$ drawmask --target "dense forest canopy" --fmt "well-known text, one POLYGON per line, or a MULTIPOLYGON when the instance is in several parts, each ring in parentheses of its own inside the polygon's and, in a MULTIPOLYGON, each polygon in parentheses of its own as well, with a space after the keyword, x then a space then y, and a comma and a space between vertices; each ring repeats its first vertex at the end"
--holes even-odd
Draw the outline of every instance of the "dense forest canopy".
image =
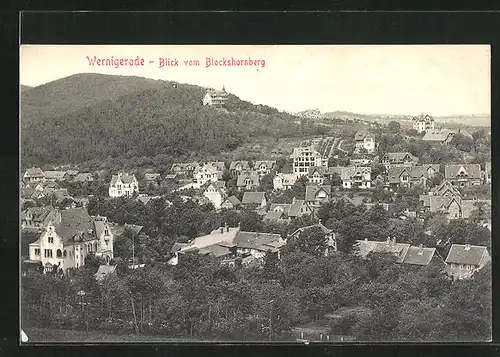
POLYGON ((117 157, 136 158, 147 156, 166 155, 170 157, 187 157, 191 154, 212 154, 232 150, 254 137, 283 137, 305 135, 314 131, 314 126, 293 116, 263 105, 256 105, 243 101, 231 94, 225 110, 202 106, 202 101, 206 88, 185 84, 178 84, 135 77, 110 76, 94 74, 78 74, 31 89, 21 95, 21 137, 23 166, 40 165, 48 163, 77 163, 99 158, 117 157))

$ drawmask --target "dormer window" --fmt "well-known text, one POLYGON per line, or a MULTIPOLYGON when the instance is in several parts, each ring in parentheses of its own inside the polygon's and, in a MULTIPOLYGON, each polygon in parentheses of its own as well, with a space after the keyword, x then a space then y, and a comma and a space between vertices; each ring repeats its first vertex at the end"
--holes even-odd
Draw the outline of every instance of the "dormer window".
POLYGON ((54 238, 52 237, 48 237, 48 243, 53 244, 54 242, 54 238))

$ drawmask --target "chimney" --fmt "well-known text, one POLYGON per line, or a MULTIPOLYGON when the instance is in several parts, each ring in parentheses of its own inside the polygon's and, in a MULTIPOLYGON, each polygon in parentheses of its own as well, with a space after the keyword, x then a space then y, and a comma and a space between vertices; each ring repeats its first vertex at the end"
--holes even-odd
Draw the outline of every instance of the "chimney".
POLYGON ((220 233, 223 234, 224 232, 224 227, 220 227, 220 233))
POLYGON ((390 244, 391 240, 391 239, 388 235, 386 242, 388 244, 390 244))
POLYGON ((421 244, 419 244, 419 249, 418 254, 421 255, 423 254, 423 245, 421 244))
POLYGON ((393 237, 392 240, 392 244, 394 244, 395 246, 396 242, 396 237, 393 237))
POLYGON ((465 245, 465 249, 466 251, 470 250, 471 246, 470 248, 470 244, 467 244, 465 245))
POLYGON ((226 223, 226 232, 229 232, 229 227, 226 223))

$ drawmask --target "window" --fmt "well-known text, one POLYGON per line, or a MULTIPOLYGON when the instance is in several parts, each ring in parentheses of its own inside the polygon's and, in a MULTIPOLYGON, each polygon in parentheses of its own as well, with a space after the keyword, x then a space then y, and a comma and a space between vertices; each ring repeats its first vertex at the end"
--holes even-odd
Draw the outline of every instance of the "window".
POLYGON ((53 239, 55 238, 51 237, 48 237, 48 243, 53 243, 53 239))
POLYGON ((39 248, 35 248, 35 255, 38 256, 40 255, 40 249, 39 248))
POLYGON ((57 258, 61 258, 62 256, 62 251, 59 249, 58 248, 56 254, 57 258))
POLYGON ((63 253, 64 258, 68 257, 67 256, 67 252, 65 249, 63 253))
POLYGON ((52 258, 53 255, 52 250, 53 249, 45 249, 44 252, 44 257, 47 258, 52 258))

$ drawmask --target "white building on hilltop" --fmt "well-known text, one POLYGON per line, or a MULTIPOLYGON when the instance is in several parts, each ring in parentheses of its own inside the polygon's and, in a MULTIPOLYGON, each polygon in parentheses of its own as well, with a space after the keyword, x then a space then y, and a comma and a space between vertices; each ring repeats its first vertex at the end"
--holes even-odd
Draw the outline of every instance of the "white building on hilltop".
POLYGON ((109 192, 109 196, 114 198, 117 197, 121 197, 125 196, 130 197, 135 193, 139 193, 139 189, 138 182, 134 174, 130 175, 126 173, 118 173, 117 175, 113 175, 110 183, 109 192))
POLYGON ((38 240, 29 245, 29 261, 41 261, 45 273, 57 269, 61 269, 65 271, 69 268, 79 268, 85 264, 85 258, 91 253, 104 258, 108 261, 113 259, 113 235, 106 217, 91 217, 85 208, 82 207, 78 208, 58 211, 55 217, 45 227, 38 240))
POLYGON ((204 106, 208 105, 216 107, 224 107, 226 104, 228 98, 228 94, 223 86, 222 90, 219 90, 209 89, 206 93, 203 99, 203 104, 204 106))

